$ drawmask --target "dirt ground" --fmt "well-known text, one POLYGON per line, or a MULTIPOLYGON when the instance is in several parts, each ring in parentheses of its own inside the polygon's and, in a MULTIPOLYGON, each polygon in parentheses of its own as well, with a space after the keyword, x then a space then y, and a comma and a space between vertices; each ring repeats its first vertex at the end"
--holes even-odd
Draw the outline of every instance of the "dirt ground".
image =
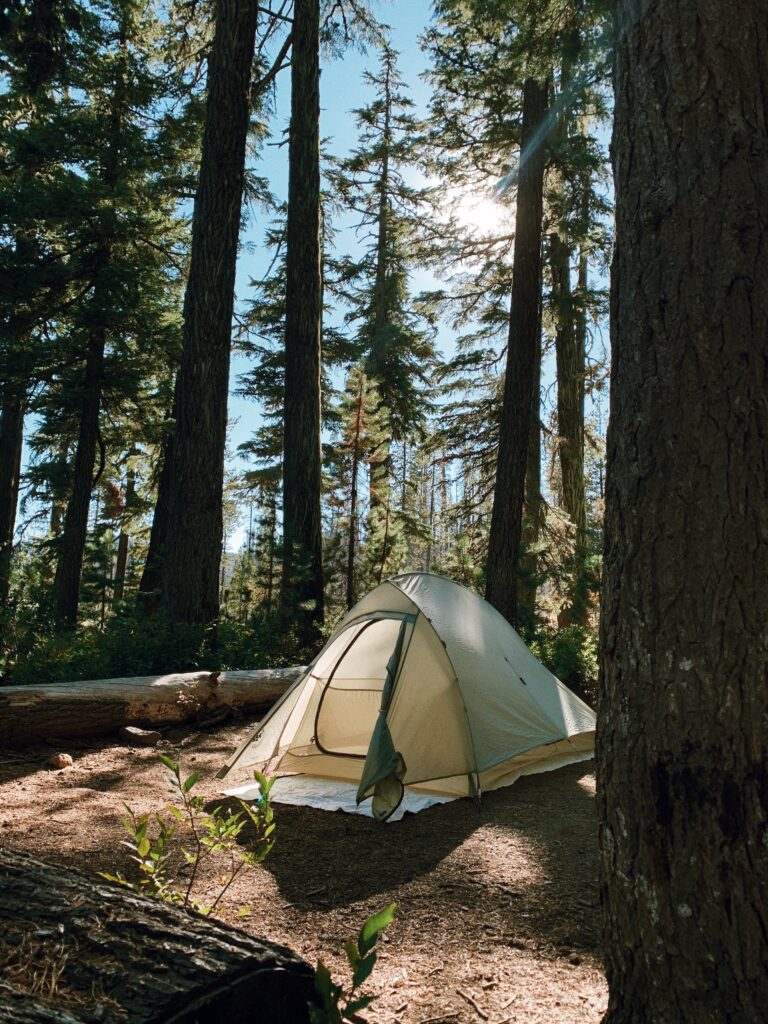
MULTIPOLYGON (((361 816, 276 804, 277 842, 266 863, 236 880, 221 917, 228 922, 292 948, 314 965, 319 956, 339 977, 345 977, 342 947, 371 913, 396 900, 397 918, 380 944, 379 962, 366 990, 380 996, 367 1013, 370 1024, 514 1024, 597 1024, 606 1006, 606 989, 600 955, 593 767, 590 762, 527 778, 484 797, 480 811, 469 799, 438 806, 386 826, 361 816), (237 908, 248 905, 251 916, 238 920, 237 908)), ((126 802, 138 812, 160 810, 168 801, 167 773, 154 749, 134 749, 109 740, 87 744, 62 742, 0 754, 0 843, 87 871, 130 871, 119 822, 126 802), (56 750, 73 754, 75 765, 59 771, 45 767, 47 758, 56 750)), ((213 775, 250 727, 245 724, 212 732, 167 731, 159 749, 182 762, 183 773, 198 769, 203 775, 197 789, 207 800, 221 791, 213 775)), ((212 874, 211 893, 218 891, 212 874)))

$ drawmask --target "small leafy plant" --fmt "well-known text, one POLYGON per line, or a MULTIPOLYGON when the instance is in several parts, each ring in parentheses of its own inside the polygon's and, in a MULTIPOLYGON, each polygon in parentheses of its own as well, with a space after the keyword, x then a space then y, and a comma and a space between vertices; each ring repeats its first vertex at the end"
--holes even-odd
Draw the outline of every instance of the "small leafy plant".
POLYGON ((393 903, 372 916, 363 925, 356 942, 350 940, 345 944, 344 949, 352 972, 351 985, 348 990, 334 982, 326 966, 319 960, 315 974, 315 988, 320 1000, 320 1006, 310 1006, 310 1024, 365 1024, 364 1019, 359 1016, 359 1012, 367 1008, 377 997, 369 995, 357 995, 358 991, 371 974, 377 960, 376 943, 379 934, 392 923, 397 904, 393 903))
MULTIPOLYGON (((139 879, 134 882, 119 874, 101 874, 106 879, 204 914, 214 913, 235 879, 246 866, 254 867, 265 859, 274 844, 274 815, 269 795, 273 781, 258 772, 253 772, 261 793, 254 805, 239 800, 240 810, 216 806, 209 812, 205 810, 203 798, 191 792, 201 776, 197 771, 182 779, 180 764, 161 754, 162 761, 169 770, 171 787, 180 803, 167 806, 165 813, 154 814, 154 830, 150 814, 138 815, 126 804, 127 817, 121 821, 130 838, 122 842, 131 852, 131 859, 138 865, 139 879), (228 865, 220 878, 220 890, 210 905, 201 903, 195 893, 195 885, 199 878, 201 866, 214 856, 224 858, 228 865), (178 847, 189 867, 188 879, 180 886, 169 874, 169 860, 178 847), (237 841, 249 821, 253 826, 253 835, 246 847, 237 841), (183 839, 180 833, 183 827, 186 833, 183 839)), ((241 908, 238 915, 247 916, 249 908, 241 908)))

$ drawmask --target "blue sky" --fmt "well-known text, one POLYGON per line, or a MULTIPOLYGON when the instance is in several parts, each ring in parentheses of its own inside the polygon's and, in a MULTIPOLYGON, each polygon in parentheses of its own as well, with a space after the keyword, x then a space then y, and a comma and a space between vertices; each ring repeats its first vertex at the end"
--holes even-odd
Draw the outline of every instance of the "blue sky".
MULTIPOLYGON (((378 60, 376 52, 362 53, 350 46, 340 59, 331 60, 325 57, 321 63, 321 137, 326 140, 326 150, 336 156, 346 155, 357 144, 357 132, 352 111, 371 101, 372 93, 363 83, 364 70, 375 68, 378 60)), ((431 89, 421 76, 427 68, 427 57, 420 49, 419 40, 430 19, 432 0, 394 0, 375 5, 377 17, 391 27, 392 46, 399 54, 399 67, 419 116, 426 114, 431 89)), ((269 259, 261 244, 269 217, 260 210, 252 215, 242 240, 244 244, 238 263, 237 297, 240 302, 249 298, 249 280, 264 273, 269 259)), ((237 446, 249 438, 258 423, 258 408, 255 402, 231 394, 229 406, 231 465, 242 464, 235 453, 237 446)), ((278 199, 285 199, 287 190, 287 146, 266 145, 256 170, 266 178, 278 199)), ((290 78, 286 71, 278 78, 273 123, 273 141, 280 140, 282 129, 287 128, 290 110, 290 78)), ((337 244, 340 251, 355 251, 354 228, 350 224, 338 231, 337 244)), ((249 367, 249 361, 237 352, 233 357, 230 382, 231 391, 236 385, 237 377, 249 367)), ((434 279, 422 273, 414 277, 413 286, 416 291, 431 286, 434 279)))

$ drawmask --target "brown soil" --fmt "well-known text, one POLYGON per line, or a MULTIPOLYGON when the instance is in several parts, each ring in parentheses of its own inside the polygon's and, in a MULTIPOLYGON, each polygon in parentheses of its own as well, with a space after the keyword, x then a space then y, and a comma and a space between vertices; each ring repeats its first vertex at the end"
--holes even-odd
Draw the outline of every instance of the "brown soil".
MULTIPOLYGON (((397 918, 380 944, 379 963, 366 989, 380 997, 366 1014, 371 1024, 483 1024, 578 1024, 597 1024, 605 1010, 606 994, 599 944, 593 765, 589 762, 517 781, 514 786, 486 795, 479 811, 469 799, 438 806, 386 826, 360 816, 276 804, 277 842, 266 863, 234 882, 221 918, 293 949, 314 964, 319 956, 339 978, 346 977, 341 946, 371 913, 396 900, 397 918), (250 906, 250 917, 237 918, 241 906, 250 906)), ((88 745, 63 743, 0 754, 0 843, 87 871, 130 871, 120 823, 124 802, 137 811, 159 811, 169 800, 167 773, 154 749, 130 749, 108 740, 88 745), (75 765, 58 771, 45 766, 53 750, 72 753, 75 765)), ((202 771, 198 791, 207 799, 220 793, 213 775, 247 730, 242 725, 211 732, 168 731, 160 749, 181 761, 183 772, 202 771)), ((212 868, 209 892, 218 891, 212 868)))

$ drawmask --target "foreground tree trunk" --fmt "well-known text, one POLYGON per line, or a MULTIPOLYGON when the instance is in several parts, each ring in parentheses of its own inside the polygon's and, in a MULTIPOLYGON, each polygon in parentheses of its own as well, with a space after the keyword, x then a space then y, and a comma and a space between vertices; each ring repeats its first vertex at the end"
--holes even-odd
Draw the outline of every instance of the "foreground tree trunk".
POLYGON ((220 922, 138 894, 62 866, 50 864, 0 846, 0 948, 10 984, 0 984, 0 1022, 48 1022, 79 1024, 95 1020, 125 1020, 135 1024, 208 1024, 221 1021, 237 1024, 261 1020, 279 1024, 306 1024, 309 1019, 308 1003, 313 999, 313 974, 308 964, 286 948, 256 938, 220 922), (55 995, 49 999, 40 980, 42 970, 54 975, 55 995), (33 970, 11 970, 36 954, 33 970))
POLYGON ((23 438, 23 430, 26 396, 21 388, 10 390, 4 397, 0 409, 0 607, 4 606, 8 598, 10 582, 12 552, 19 492, 23 438))
POLYGON ((319 126, 320 104, 319 39, 319 0, 295 0, 292 32, 291 113, 289 140, 289 184, 286 257, 285 413, 284 418, 282 604, 285 612, 298 619, 299 629, 309 637, 324 618, 321 503, 320 391, 322 292, 320 221, 320 163, 319 126))
POLYGON ((532 407, 536 380, 539 345, 539 310, 541 291, 541 246, 545 141, 541 136, 547 105, 547 85, 529 78, 524 84, 520 166, 518 180, 511 309, 496 479, 490 529, 486 581, 486 599, 514 625, 517 620, 519 559, 532 407))
POLYGON ((768 23, 763 2, 740 0, 728 7, 700 0, 653 4, 621 0, 616 10, 616 120, 613 146, 617 193, 617 242, 612 289, 612 407, 609 434, 600 711, 597 736, 601 857, 607 970, 610 989, 608 1024, 756 1024, 765 1020, 768 995, 768 702, 766 637, 768 633, 768 259, 764 218, 768 203, 768 23))
POLYGON ((235 277, 250 104, 250 92, 258 7, 256 0, 220 0, 208 70, 206 113, 199 179, 194 207, 190 268, 184 304, 184 343, 175 396, 176 418, 168 473, 160 477, 167 490, 157 500, 167 518, 160 572, 163 609, 171 622, 208 624, 217 620, 219 608, 218 580, 222 546, 224 457, 235 277))

